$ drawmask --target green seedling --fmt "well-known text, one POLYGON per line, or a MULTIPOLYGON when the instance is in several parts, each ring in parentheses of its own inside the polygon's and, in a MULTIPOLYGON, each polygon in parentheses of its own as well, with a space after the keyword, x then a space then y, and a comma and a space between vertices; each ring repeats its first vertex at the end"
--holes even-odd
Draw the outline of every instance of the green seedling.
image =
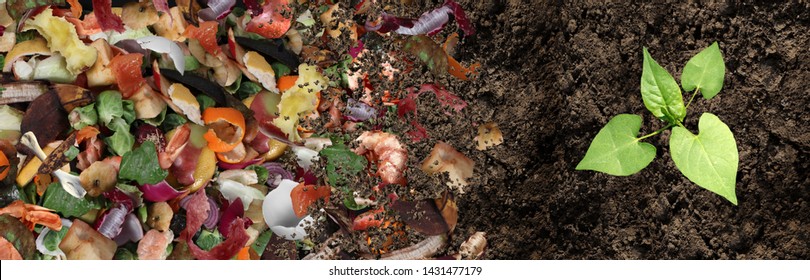
POLYGON ((601 129, 592 142, 585 156, 577 166, 576 170, 592 170, 616 176, 629 176, 642 170, 655 158, 656 148, 650 144, 641 141, 647 138, 657 135, 668 129, 672 129, 669 143, 671 156, 677 168, 690 180, 698 185, 723 197, 737 206, 737 200, 735 190, 739 156, 734 136, 729 127, 716 116, 707 112, 701 115, 698 126, 699 134, 694 134, 682 125, 688 108, 699 92, 707 100, 717 95, 722 88, 725 72, 724 60, 716 42, 690 59, 683 69, 680 87, 671 75, 652 58, 646 48, 643 49, 643 68, 640 90, 645 107, 655 116, 667 123, 664 127, 647 135, 639 136, 642 120, 641 116, 632 114, 621 114, 614 117, 601 129), (686 92, 693 91, 691 98, 685 106, 681 90, 681 86, 686 92))

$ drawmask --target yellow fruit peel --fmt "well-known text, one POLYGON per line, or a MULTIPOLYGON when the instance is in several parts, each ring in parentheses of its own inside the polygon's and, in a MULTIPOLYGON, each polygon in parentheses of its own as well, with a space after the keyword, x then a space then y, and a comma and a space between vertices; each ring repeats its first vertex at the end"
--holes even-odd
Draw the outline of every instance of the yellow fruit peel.
POLYGON ((51 51, 61 53, 66 59, 67 65, 67 69, 72 75, 77 75, 84 71, 93 65, 97 58, 97 52, 95 48, 86 45, 79 39, 74 26, 63 18, 53 16, 53 11, 48 9, 31 19, 27 20, 25 26, 22 31, 34 29, 38 31, 46 40, 51 51))
POLYGON ((281 131, 288 135, 289 141, 298 141, 302 138, 298 135, 297 128, 300 117, 309 115, 316 109, 318 101, 318 92, 326 88, 328 84, 328 80, 321 74, 317 70, 316 66, 301 64, 299 67, 299 76, 294 85, 289 89, 283 92, 279 106, 280 116, 272 121, 281 131))

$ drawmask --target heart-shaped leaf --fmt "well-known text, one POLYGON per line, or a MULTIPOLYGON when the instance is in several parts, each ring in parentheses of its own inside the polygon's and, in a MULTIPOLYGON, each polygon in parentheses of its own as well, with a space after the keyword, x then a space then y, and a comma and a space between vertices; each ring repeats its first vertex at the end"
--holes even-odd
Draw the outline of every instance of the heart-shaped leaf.
POLYGON ((617 176, 626 176, 634 174, 646 167, 654 158, 656 154, 656 148, 652 145, 648 143, 640 142, 638 136, 642 121, 641 116, 629 114, 621 114, 612 118, 608 123, 596 136, 592 142, 585 156, 575 169, 580 170, 593 170, 617 176))
POLYGON ((715 193, 727 199, 737 206, 737 200, 735 192, 736 176, 738 165, 738 151, 734 137, 728 126, 721 121, 717 116, 709 113, 704 113, 699 120, 699 134, 695 135, 683 127, 677 127, 673 128, 670 140, 670 146, 672 158, 679 170, 690 180, 698 185, 715 193))
POLYGON ((708 100, 715 96, 722 89, 725 72, 725 67, 722 55, 718 45, 716 42, 706 48, 690 59, 684 67, 681 77, 681 82, 684 90, 689 91, 699 89, 704 98, 708 100))
POLYGON ((685 116, 686 112, 680 88, 674 78, 670 75, 668 71, 659 65, 650 55, 645 47, 643 50, 643 69, 640 88, 643 101, 647 109, 655 116, 672 124, 676 124, 681 121, 685 116))

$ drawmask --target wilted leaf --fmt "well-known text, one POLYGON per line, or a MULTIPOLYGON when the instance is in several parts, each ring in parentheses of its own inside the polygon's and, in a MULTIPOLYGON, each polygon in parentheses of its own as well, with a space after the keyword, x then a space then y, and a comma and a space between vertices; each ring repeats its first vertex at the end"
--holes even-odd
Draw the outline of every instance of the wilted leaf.
POLYGON ((433 200, 408 201, 398 200, 390 206, 392 210, 399 214, 401 219, 409 226, 422 233, 429 236, 442 234, 448 232, 450 229, 444 218, 439 210, 433 200))

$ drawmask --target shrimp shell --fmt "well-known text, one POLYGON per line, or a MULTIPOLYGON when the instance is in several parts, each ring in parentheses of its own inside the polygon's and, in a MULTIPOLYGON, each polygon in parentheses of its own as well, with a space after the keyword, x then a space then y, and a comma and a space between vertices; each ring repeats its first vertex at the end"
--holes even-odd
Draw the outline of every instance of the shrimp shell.
POLYGON ((374 158, 376 157, 378 170, 377 175, 382 178, 383 183, 388 184, 393 184, 406 185, 407 181, 403 175, 407 162, 407 153, 396 136, 388 133, 377 131, 365 131, 356 141, 360 142, 360 146, 354 151, 361 155, 365 154, 371 151, 374 158))

